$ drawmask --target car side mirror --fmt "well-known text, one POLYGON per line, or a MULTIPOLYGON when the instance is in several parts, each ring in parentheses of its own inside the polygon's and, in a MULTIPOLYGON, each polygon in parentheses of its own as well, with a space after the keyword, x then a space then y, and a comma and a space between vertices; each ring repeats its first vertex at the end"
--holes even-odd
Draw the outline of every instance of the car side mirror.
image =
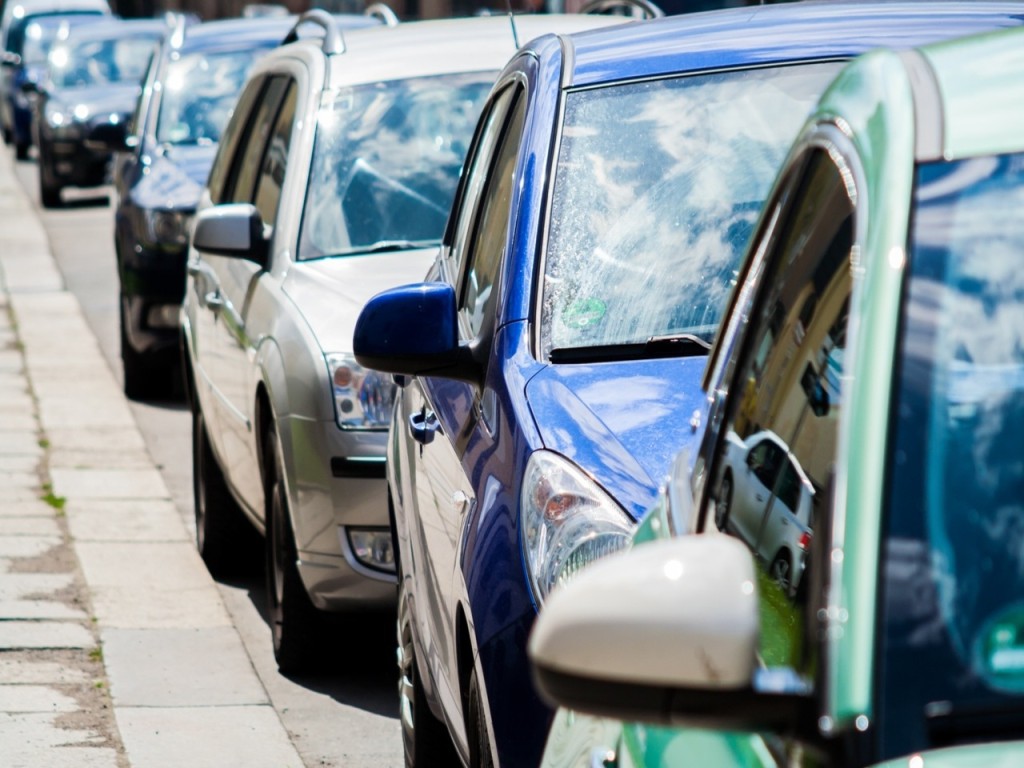
POLYGON ((454 289, 448 283, 432 282, 397 287, 376 295, 365 305, 356 322, 353 339, 354 354, 360 365, 394 374, 436 376, 478 382, 482 367, 475 361, 471 347, 460 345, 458 330, 457 303, 454 289))
POLYGON ((0 54, 0 66, 13 68, 19 66, 21 63, 21 57, 19 54, 8 51, 2 51, 0 54))
POLYGON ((191 242, 197 251, 210 254, 253 261, 265 268, 268 259, 269 242, 264 233, 264 224, 258 209, 250 203, 230 203, 205 209, 198 214, 191 242))
POLYGON ((547 702, 579 712, 622 720, 744 731, 793 730, 797 723, 815 723, 812 701, 803 683, 782 670, 764 670, 758 666, 759 619, 758 578, 752 554, 738 539, 716 533, 686 535, 639 545, 596 562, 549 597, 534 626, 528 645, 537 687, 547 702))

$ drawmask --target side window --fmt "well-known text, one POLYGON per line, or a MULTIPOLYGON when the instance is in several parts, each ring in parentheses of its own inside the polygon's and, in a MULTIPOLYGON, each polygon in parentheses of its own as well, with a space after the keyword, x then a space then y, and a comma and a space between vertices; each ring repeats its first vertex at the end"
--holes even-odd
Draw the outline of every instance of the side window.
POLYGON ((751 303, 746 338, 735 348, 735 370, 728 382, 728 402, 710 466, 709 495, 714 502, 715 518, 706 522, 741 540, 751 549, 759 566, 759 591, 761 602, 761 658, 768 667, 787 667, 806 673, 814 663, 808 654, 813 645, 804 638, 807 584, 814 534, 810 524, 831 512, 831 499, 825 498, 836 455, 841 393, 842 358, 852 285, 851 258, 854 210, 847 184, 849 176, 824 150, 814 149, 807 158, 790 204, 765 246, 765 266, 751 303), (776 452, 767 493, 748 479, 753 469, 739 461, 736 446, 746 445, 766 435, 776 452))
POLYGON ((284 182, 291 136, 297 106, 297 88, 291 83, 286 94, 269 139, 257 185, 254 203, 261 214, 264 223, 271 226, 275 224, 282 189, 284 182))
POLYGON ((482 126, 478 131, 477 140, 471 154, 467 159, 461 183, 453 205, 454 231, 450 245, 451 272, 456 278, 460 274, 472 227, 475 221, 480 196, 487 178, 497 143, 501 137, 510 103, 517 92, 515 86, 506 89, 490 102, 489 108, 485 111, 482 126))
POLYGON ((214 162, 211 169, 207 185, 213 204, 225 203, 226 181, 241 137, 244 133, 254 105, 263 86, 263 78, 252 80, 243 91, 235 107, 222 135, 214 162))
POLYGON ((465 267, 459 306, 465 332, 469 338, 477 338, 493 311, 496 285, 507 238, 516 162, 525 119, 525 99, 520 96, 511 105, 480 201, 479 212, 464 254, 465 267))
POLYGON ((244 134, 239 143, 239 149, 232 162, 229 179, 225 186, 222 196, 223 202, 252 202, 256 183, 260 173, 265 149, 268 143, 277 113, 288 84, 288 79, 283 77, 275 77, 270 79, 255 108, 254 116, 246 125, 244 134))

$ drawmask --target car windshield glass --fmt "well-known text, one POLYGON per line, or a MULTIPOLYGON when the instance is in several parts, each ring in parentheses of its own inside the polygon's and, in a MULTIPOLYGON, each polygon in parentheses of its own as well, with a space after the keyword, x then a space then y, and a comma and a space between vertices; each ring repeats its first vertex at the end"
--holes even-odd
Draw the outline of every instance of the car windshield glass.
POLYGON ((157 142, 173 144, 208 144, 217 142, 232 112, 249 70, 261 50, 185 54, 171 62, 162 83, 162 92, 156 129, 157 142))
POLYGON ((428 246, 440 242, 458 178, 483 103, 497 73, 474 73, 426 77, 364 85, 338 90, 319 112, 311 174, 307 189, 299 253, 301 259, 428 246))
POLYGON ((30 67, 40 67, 46 64, 48 53, 56 40, 67 36, 71 28, 84 23, 93 23, 105 18, 97 13, 80 13, 64 15, 44 15, 28 17, 9 32, 8 49, 21 54, 23 65, 30 67))
POLYGON ((1024 722, 1024 349, 1024 274, 1019 267, 1024 248, 1024 154, 923 165, 918 172, 909 279, 903 307, 892 428, 888 449, 889 487, 884 522, 881 687, 878 698, 883 758, 959 741, 993 740, 1020 732, 1024 722))
POLYGON ((711 342, 743 251, 763 201, 796 133, 840 64, 831 62, 691 76, 578 91, 568 94, 552 199, 542 292, 541 341, 545 358, 554 350, 643 343, 653 338, 690 334, 711 342))
POLYGON ((147 37, 139 36, 105 39, 83 40, 54 47, 49 54, 49 72, 52 83, 59 88, 69 88, 91 86, 101 86, 118 83, 139 84, 145 74, 149 60, 160 37, 155 33, 147 37))

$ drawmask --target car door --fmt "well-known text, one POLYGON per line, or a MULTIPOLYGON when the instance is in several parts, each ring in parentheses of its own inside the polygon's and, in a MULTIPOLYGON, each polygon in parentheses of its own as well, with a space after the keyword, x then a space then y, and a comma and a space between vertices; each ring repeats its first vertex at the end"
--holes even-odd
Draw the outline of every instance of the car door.
POLYGON ((772 492, 784 459, 784 452, 768 437, 756 441, 744 458, 741 465, 732 471, 733 487, 731 494, 731 512, 729 516, 730 528, 752 547, 757 545, 765 515, 771 501, 772 492))
MULTIPOLYGON (((813 520, 832 515, 830 490, 836 485, 841 405, 838 399, 823 403, 815 378, 826 374, 819 364, 837 338, 844 345, 855 279, 857 216, 855 183, 861 174, 849 158, 849 142, 837 131, 827 130, 795 160, 769 205, 749 251, 763 264, 748 271, 732 311, 741 313, 746 327, 721 368, 724 373, 716 398, 722 415, 716 433, 705 440, 707 480, 702 489, 708 501, 703 525, 706 529, 720 500, 729 442, 724 438, 732 432, 743 440, 763 430, 774 435, 786 450, 776 473, 763 530, 756 537, 762 544, 744 541, 756 556, 761 630, 758 652, 761 662, 770 669, 791 672, 813 684, 820 646, 813 635, 821 595, 780 586, 772 575, 776 553, 764 544, 777 535, 772 520, 800 505, 800 493, 813 489, 813 520)), ((767 735, 765 745, 786 764, 815 765, 820 755, 797 741, 767 735)))
MULTIPOLYGON (((212 280, 204 297, 212 321, 207 372, 215 397, 223 450, 221 455, 235 489, 253 510, 262 511, 262 495, 252 422, 252 360, 254 356, 254 341, 248 331, 246 318, 255 285, 264 269, 254 261, 202 254, 212 280)), ((286 167, 287 153, 296 112, 298 90, 294 80, 284 75, 269 77, 256 104, 244 139, 240 142, 223 198, 225 202, 248 202, 255 205, 263 220, 265 233, 271 240, 270 254, 274 251, 273 234, 286 167)))
MULTIPOLYGON (((435 648, 428 651, 447 711, 458 712, 461 708, 458 690, 454 621, 459 601, 466 591, 457 565, 465 517, 486 490, 487 480, 476 475, 475 457, 486 456, 493 437, 483 409, 484 390, 470 383, 439 379, 421 379, 421 420, 436 431, 437 437, 421 447, 415 464, 419 511, 425 558, 420 562, 430 575, 420 583, 418 618, 435 648), (430 500, 424 500, 424 488, 429 487, 430 500)), ((514 85, 497 92, 486 112, 479 138, 466 164, 465 181, 456 201, 442 270, 458 292, 460 341, 488 350, 494 330, 494 315, 498 286, 497 281, 507 236, 514 169, 523 127, 525 107, 520 87, 514 85)))

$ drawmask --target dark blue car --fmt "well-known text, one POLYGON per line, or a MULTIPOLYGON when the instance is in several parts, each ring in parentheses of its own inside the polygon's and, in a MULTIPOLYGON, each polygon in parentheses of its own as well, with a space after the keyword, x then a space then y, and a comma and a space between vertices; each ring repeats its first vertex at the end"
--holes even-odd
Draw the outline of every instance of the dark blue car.
POLYGON ((362 310, 353 345, 359 363, 396 374, 401 384, 390 430, 388 476, 400 573, 398 624, 401 706, 407 763, 434 766, 453 748, 467 765, 537 766, 550 719, 531 682, 525 647, 529 630, 548 593, 595 559, 624 546, 679 450, 696 439, 706 407, 699 381, 739 261, 775 174, 812 105, 845 59, 875 46, 912 44, 1020 22, 1015 7, 992 3, 795 3, 709 12, 535 40, 513 58, 493 89, 471 146, 441 249, 425 282, 380 293, 362 310))

